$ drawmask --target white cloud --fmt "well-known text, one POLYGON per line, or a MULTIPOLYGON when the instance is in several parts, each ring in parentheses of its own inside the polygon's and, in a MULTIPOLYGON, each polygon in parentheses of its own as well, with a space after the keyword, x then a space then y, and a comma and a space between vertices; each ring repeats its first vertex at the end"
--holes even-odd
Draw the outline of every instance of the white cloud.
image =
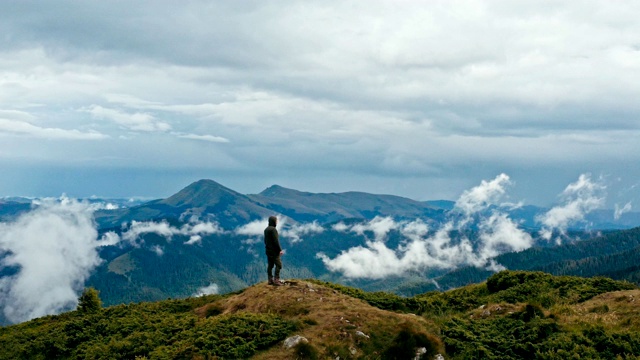
POLYGON ((179 229, 172 227, 169 223, 165 221, 157 222, 140 222, 135 220, 131 222, 131 223, 126 232, 121 233, 122 239, 128 241, 133 244, 135 244, 137 239, 144 234, 153 233, 164 237, 169 239, 175 234, 179 233, 179 229))
MULTIPOLYGON (((293 221, 285 216, 279 216, 278 219, 279 239, 282 247, 284 241, 293 244, 303 241, 303 236, 309 234, 316 233, 320 233, 325 230, 315 221, 311 223, 295 223, 289 224, 293 221)), ((250 237, 252 238, 243 242, 250 245, 260 243, 263 239, 264 231, 268 224, 268 219, 259 219, 234 229, 236 234, 250 237)))
POLYGON ((485 264, 487 259, 491 259, 504 252, 519 251, 525 250, 533 245, 533 240, 530 234, 518 228, 518 224, 511 219, 504 213, 494 213, 487 218, 482 219, 479 225, 480 233, 480 239, 483 246, 480 248, 478 257, 482 262, 476 266, 481 266, 485 264))
POLYGON ((239 235, 254 236, 262 236, 266 227, 267 227, 268 221, 267 219, 259 219, 261 220, 256 220, 242 226, 241 226, 235 230, 235 233, 239 235))
POLYGON ((339 232, 344 232, 348 231, 349 227, 350 226, 348 226, 342 222, 338 222, 332 226, 332 229, 339 232))
POLYGON ((94 118, 110 120, 126 128, 134 131, 153 132, 165 132, 172 129, 171 125, 165 122, 159 121, 151 114, 137 112, 132 114, 126 113, 118 110, 106 108, 98 105, 92 105, 88 107, 80 110, 82 111, 90 113, 94 118))
POLYGON ((418 239, 427 235, 429 231, 429 227, 426 223, 419 219, 415 219, 417 220, 411 222, 402 224, 400 231, 402 235, 409 239, 418 239))
POLYGON ((59 201, 45 200, 35 209, 21 216, 13 222, 0 224, 0 253, 5 253, 0 265, 19 268, 16 274, 2 279, 0 283, 0 303, 7 318, 13 322, 19 322, 49 314, 53 314, 74 308, 77 303, 77 298, 91 272, 101 261, 96 250, 100 246, 106 245, 110 240, 97 241, 98 234, 93 221, 93 211, 89 204, 62 197, 59 201))
POLYGON ((120 236, 116 233, 112 231, 111 231, 104 233, 100 240, 100 245, 103 246, 109 246, 116 245, 121 241, 120 236))
POLYGON ((619 204, 615 204, 614 213, 614 218, 615 220, 619 220, 623 214, 631 211, 632 210, 632 206, 631 202, 627 202, 624 206, 620 207, 619 204))
POLYGON ((539 234, 547 240, 551 240, 555 230, 561 234, 556 238, 556 242, 560 243, 565 236, 568 226, 579 221, 583 220, 586 214, 604 205, 606 186, 600 181, 592 181, 590 174, 582 174, 577 181, 568 185, 560 196, 564 203, 553 208, 536 219, 543 227, 539 234))
POLYGON ((202 237, 199 235, 193 235, 189 238, 190 239, 183 244, 190 245, 197 244, 201 244, 202 240, 202 237))
POLYGON ((492 258, 505 252, 525 250, 533 245, 533 239, 529 234, 518 228, 518 224, 511 220, 508 215, 496 209, 486 217, 481 216, 476 224, 479 234, 475 245, 467 238, 460 235, 456 238, 451 238, 454 231, 464 230, 471 226, 474 216, 478 216, 492 204, 498 202, 505 193, 504 186, 509 183, 509 177, 503 173, 491 181, 482 181, 481 185, 463 193, 457 203, 457 208, 466 216, 450 220, 443 224, 430 235, 428 225, 419 219, 411 222, 397 222, 390 218, 376 218, 367 223, 348 226, 342 223, 336 228, 340 231, 352 231, 363 236, 365 230, 374 231, 375 235, 374 240, 367 240, 364 246, 357 246, 344 251, 332 259, 321 253, 317 255, 329 270, 342 273, 345 277, 378 279, 394 275, 402 275, 408 272, 436 268, 450 269, 463 265, 470 265, 495 270, 502 269, 492 258), (391 249, 384 244, 390 230, 398 230, 406 238, 397 249, 391 249))
POLYGON ((164 255, 164 249, 162 246, 158 245, 155 245, 150 248, 150 250, 153 252, 158 256, 160 257, 164 255))
POLYGON ((219 143, 227 143, 230 141, 229 140, 223 137, 216 136, 210 135, 206 135, 186 134, 178 134, 177 136, 181 138, 210 142, 219 143))
POLYGON ((216 283, 211 283, 210 285, 200 288, 199 288, 193 296, 198 297, 206 295, 212 295, 219 294, 219 287, 216 283))
POLYGON ((115 204, 107 202, 94 202, 96 203, 91 203, 91 208, 93 211, 104 210, 115 210, 120 208, 121 207, 116 204, 115 204))
POLYGON ((282 237, 292 244, 303 241, 302 235, 303 236, 307 234, 317 233, 321 233, 325 230, 315 221, 311 223, 299 224, 294 224, 283 228, 282 237))
POLYGON ((365 235, 365 231, 369 231, 373 232, 376 241, 383 241, 386 237, 389 231, 394 230, 399 226, 391 217, 381 217, 377 216, 369 222, 362 224, 356 224, 351 227, 350 231, 354 232, 359 235, 365 235))
POLYGON ((505 187, 511 184, 509 176, 503 173, 490 181, 482 180, 480 185, 465 191, 456 202, 455 207, 463 212, 467 216, 485 209, 489 207, 489 205, 496 204, 505 195, 506 191, 505 187))
POLYGON ((108 138, 108 136, 95 131, 83 132, 75 129, 69 130, 57 128, 48 128, 37 126, 25 121, 4 119, 0 118, 0 134, 4 134, 29 137, 41 139, 77 140, 96 140, 108 138))
POLYGON ((192 245, 201 241, 201 235, 206 235, 223 233, 224 231, 216 222, 198 222, 197 220, 183 225, 179 228, 172 226, 165 220, 158 222, 140 222, 134 220, 122 234, 122 239, 127 241, 134 245, 138 245, 137 241, 143 234, 153 233, 171 240, 174 235, 190 236, 190 239, 184 244, 192 245))

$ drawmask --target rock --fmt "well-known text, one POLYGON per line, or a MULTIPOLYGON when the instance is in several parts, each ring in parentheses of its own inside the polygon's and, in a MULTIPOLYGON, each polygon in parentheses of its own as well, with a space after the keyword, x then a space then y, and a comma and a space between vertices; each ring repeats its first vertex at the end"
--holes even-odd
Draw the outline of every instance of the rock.
POLYGON ((437 354, 434 358, 434 360, 445 360, 444 356, 440 354, 437 354))
POLYGON ((352 355, 356 355, 357 353, 357 349, 355 349, 352 345, 349 349, 349 350, 352 355))
POLYGON ((368 338, 366 339, 370 338, 369 336, 365 334, 361 331, 356 331, 355 334, 356 336, 361 337, 368 338))
POLYGON ((299 335, 295 335, 293 336, 288 338, 284 340, 284 342, 283 346, 287 349, 289 349, 301 342, 309 343, 307 339, 299 335))
POLYGON ((416 350, 416 356, 412 359, 415 360, 419 360, 423 357, 421 356, 427 352, 426 348, 422 347, 416 350))

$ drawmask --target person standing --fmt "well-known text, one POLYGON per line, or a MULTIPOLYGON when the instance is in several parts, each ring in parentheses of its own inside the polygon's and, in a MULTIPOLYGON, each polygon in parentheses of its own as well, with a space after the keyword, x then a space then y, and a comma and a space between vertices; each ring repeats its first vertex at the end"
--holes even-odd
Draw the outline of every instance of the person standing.
POLYGON ((271 285, 280 286, 284 284, 280 281, 280 271, 282 267, 281 256, 283 252, 279 242, 279 236, 276 228, 277 224, 277 216, 270 216, 268 220, 268 225, 264 232, 264 239, 266 254, 268 262, 267 272, 268 274, 268 284, 271 285), (275 265, 275 279, 272 274, 272 270, 275 265))

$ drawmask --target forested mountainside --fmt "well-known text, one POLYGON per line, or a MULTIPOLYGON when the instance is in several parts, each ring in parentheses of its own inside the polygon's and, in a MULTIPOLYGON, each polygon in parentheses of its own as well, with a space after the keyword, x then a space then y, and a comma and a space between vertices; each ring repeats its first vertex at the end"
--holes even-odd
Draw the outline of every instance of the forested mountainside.
POLYGON ((586 278, 552 275, 540 272, 504 271, 493 275, 485 282, 443 292, 430 292, 411 297, 401 297, 387 292, 371 292, 316 280, 290 280, 285 286, 275 287, 261 283, 234 293, 155 302, 132 303, 101 308, 97 297, 83 297, 76 311, 36 319, 20 324, 0 328, 0 359, 37 358, 73 359, 86 358, 177 359, 228 358, 275 359, 403 359, 417 357, 421 359, 565 359, 569 358, 596 359, 632 359, 640 356, 640 290, 634 285, 605 278, 586 278))
MULTIPOLYGON (((111 210, 104 206, 94 213, 98 226, 96 232, 102 243, 98 246, 89 228, 85 241, 97 251, 95 266, 79 275, 81 282, 72 291, 83 285, 98 288, 105 305, 188 297, 200 293, 202 288, 213 289, 219 293, 233 292, 260 282, 266 278, 262 239, 265 217, 276 212, 281 216, 281 239, 285 248, 283 278, 314 278, 375 291, 383 290, 410 296, 432 290, 445 290, 483 281, 494 272, 486 269, 489 261, 509 269, 544 270, 555 274, 602 275, 633 281, 638 280, 637 258, 640 234, 638 229, 603 232, 567 230, 564 246, 555 246, 540 237, 536 229, 516 229, 516 236, 531 236, 530 249, 471 262, 437 257, 439 250, 443 253, 463 251, 458 258, 474 257, 483 250, 481 242, 483 230, 473 224, 464 229, 446 230, 446 245, 430 246, 436 233, 460 213, 448 214, 455 204, 447 201, 419 202, 401 197, 354 192, 333 194, 306 193, 274 186, 256 195, 242 195, 211 180, 201 180, 190 185, 168 198, 111 210), (375 242, 386 247, 399 263, 405 255, 402 250, 417 235, 404 233, 406 224, 429 230, 418 237, 424 249, 430 254, 419 260, 420 264, 395 273, 351 275, 340 269, 330 268, 325 261, 349 252, 364 249, 374 258, 377 251, 369 246, 375 242), (474 262, 480 267, 463 267, 474 262), (315 217, 320 220, 304 222, 315 217), (327 219, 341 219, 324 223, 327 219)), ((6 281, 17 281, 21 266, 8 264, 0 268, 0 276, 6 281)), ((501 245, 488 252, 497 254, 508 251, 509 236, 503 236, 501 245)), ((535 209, 523 206, 521 216, 532 216, 535 209)), ((3 312, 0 316, 0 325, 9 323, 3 312)), ((477 221, 485 221, 484 215, 479 213, 477 221)), ((73 301, 67 301, 64 308, 55 311, 65 310, 73 301)), ((0 257, 8 257, 12 252, 3 252, 0 257)), ((375 270, 391 268, 384 265, 375 270)), ((41 239, 44 234, 32 238, 41 239)))
MULTIPOLYGON (((519 252, 506 253, 496 257, 495 261, 508 269, 515 270, 539 270, 556 275, 601 276, 606 276, 619 280, 625 280, 640 285, 640 226, 632 229, 608 232, 587 240, 575 241, 560 245, 549 247, 535 247, 519 252)), ((490 276, 493 272, 485 269, 473 267, 464 267, 453 271, 429 281, 421 280, 405 283, 393 290, 399 294, 411 295, 438 288, 449 289, 481 281, 490 276)))

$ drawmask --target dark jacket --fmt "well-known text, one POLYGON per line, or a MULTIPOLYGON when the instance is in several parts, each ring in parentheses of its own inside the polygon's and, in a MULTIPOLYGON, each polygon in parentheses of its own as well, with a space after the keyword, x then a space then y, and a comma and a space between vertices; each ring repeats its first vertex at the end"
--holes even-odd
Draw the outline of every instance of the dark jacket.
POLYGON ((278 232, 275 226, 275 221, 271 221, 269 218, 269 225, 264 231, 264 238, 266 254, 268 256, 279 256, 282 249, 279 242, 279 237, 278 232))

